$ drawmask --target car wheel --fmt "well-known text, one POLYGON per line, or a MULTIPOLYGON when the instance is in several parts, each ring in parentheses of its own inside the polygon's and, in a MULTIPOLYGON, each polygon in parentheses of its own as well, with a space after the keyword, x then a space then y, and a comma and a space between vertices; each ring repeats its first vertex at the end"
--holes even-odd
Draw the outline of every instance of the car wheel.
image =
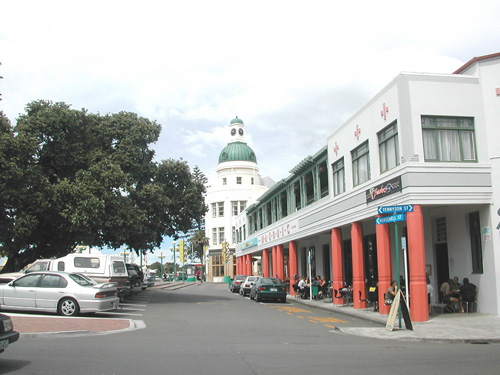
POLYGON ((256 294, 255 299, 256 302, 261 302, 262 300, 262 295, 259 296, 259 294, 256 294))
POLYGON ((60 315, 67 316, 74 316, 78 314, 79 312, 79 307, 78 302, 71 298, 64 298, 59 302, 58 307, 58 312, 60 315))

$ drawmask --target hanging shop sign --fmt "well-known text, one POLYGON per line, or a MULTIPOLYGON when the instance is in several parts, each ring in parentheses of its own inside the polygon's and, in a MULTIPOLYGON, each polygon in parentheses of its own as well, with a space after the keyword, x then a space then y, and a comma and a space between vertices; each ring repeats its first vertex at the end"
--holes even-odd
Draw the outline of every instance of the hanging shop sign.
POLYGON ((387 196, 394 193, 402 190, 401 176, 392 179, 381 184, 366 190, 366 202, 369 203, 380 198, 387 196))

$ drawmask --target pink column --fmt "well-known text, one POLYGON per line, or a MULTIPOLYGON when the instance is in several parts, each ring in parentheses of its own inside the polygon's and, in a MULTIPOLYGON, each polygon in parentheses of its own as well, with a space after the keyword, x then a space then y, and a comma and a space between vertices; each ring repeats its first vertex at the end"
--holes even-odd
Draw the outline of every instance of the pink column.
POLYGON ((240 263, 241 257, 237 257, 236 260, 236 274, 239 275, 240 273, 240 263))
POLYGON ((247 268, 246 275, 252 275, 252 256, 251 254, 247 254, 247 268))
MULTIPOLYGON (((331 233, 332 257, 333 276, 333 280, 332 284, 334 289, 339 290, 344 286, 344 275, 343 262, 342 243, 342 239, 341 228, 334 228, 331 233)), ((334 304, 344 304, 345 302, 344 298, 339 299, 333 298, 334 304)))
POLYGON ((414 205, 414 211, 407 214, 408 241, 410 280, 410 307, 412 320, 416 322, 429 321, 428 299, 427 294, 426 271, 425 241, 424 222, 421 205, 414 205))
POLYGON ((262 256, 262 265, 263 273, 264 277, 269 277, 269 250, 267 249, 263 249, 262 256))
POLYGON ((361 298, 366 300, 366 286, 365 275, 364 256, 363 241, 362 222, 356 222, 352 224, 351 230, 352 252, 353 274, 353 293, 354 309, 367 308, 367 301, 361 302, 359 297, 359 293, 361 290, 361 298))
POLYGON ((272 272, 271 277, 275 277, 277 272, 277 262, 278 264, 277 257, 277 251, 276 246, 273 246, 272 249, 272 260, 271 258, 272 266, 272 272))
MULTIPOLYGON (((290 285, 292 285, 295 283, 295 275, 297 275, 298 271, 297 250, 297 245, 295 241, 291 241, 289 244, 289 257, 290 279, 290 285)), ((290 286, 290 292, 293 296, 294 295, 296 294, 292 286, 290 286)))
POLYGON ((284 270, 284 254, 283 245, 279 245, 276 247, 277 261, 277 271, 278 277, 282 280, 284 280, 285 273, 284 270))
POLYGON ((391 253, 390 230, 389 224, 378 224, 376 227, 377 255, 378 273, 378 289, 379 311, 380 314, 389 314, 390 308, 391 306, 384 303, 386 291, 389 289, 392 278, 392 262, 391 253))

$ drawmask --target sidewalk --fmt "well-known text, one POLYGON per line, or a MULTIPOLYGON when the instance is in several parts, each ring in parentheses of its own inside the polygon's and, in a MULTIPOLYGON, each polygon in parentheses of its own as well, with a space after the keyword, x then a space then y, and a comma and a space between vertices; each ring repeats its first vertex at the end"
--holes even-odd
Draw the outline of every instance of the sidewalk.
POLYGON ((335 327, 339 331, 348 334, 379 339, 390 339, 416 341, 452 342, 473 343, 500 343, 500 316, 477 313, 464 314, 460 313, 431 314, 428 322, 413 322, 413 331, 404 329, 404 321, 402 321, 402 329, 399 329, 399 322, 396 318, 395 329, 391 332, 385 328, 388 316, 379 314, 371 309, 358 310, 350 306, 335 306, 331 299, 319 300, 304 300, 288 294, 287 301, 348 315, 376 323, 380 323, 380 327, 335 327))

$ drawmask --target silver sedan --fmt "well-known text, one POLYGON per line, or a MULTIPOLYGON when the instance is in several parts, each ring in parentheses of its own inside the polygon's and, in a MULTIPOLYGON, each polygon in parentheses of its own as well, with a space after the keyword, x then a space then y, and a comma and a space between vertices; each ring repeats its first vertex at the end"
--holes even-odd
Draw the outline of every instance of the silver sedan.
POLYGON ((0 285, 0 309, 5 310, 23 310, 56 312, 61 315, 72 316, 82 313, 91 313, 118 309, 119 298, 117 296, 116 284, 112 283, 99 284, 87 277, 77 273, 55 272, 46 271, 29 273, 6 284, 0 285))

